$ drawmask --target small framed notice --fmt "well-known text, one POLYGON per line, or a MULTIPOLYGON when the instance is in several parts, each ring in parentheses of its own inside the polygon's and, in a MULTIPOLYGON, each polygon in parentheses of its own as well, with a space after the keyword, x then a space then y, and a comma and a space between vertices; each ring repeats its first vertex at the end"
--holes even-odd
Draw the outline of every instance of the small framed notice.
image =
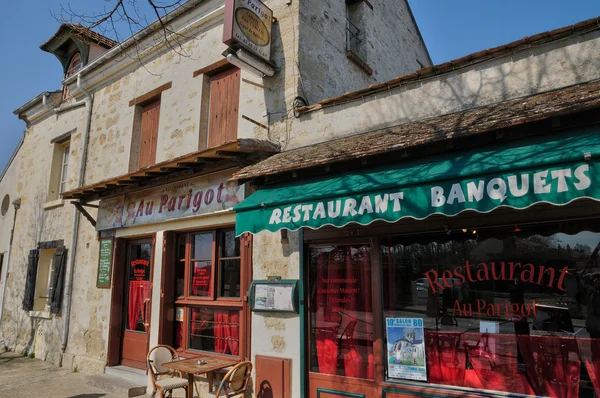
POLYGON ((298 280, 280 280, 276 281, 266 280, 254 280, 250 288, 249 295, 252 311, 259 312, 298 312, 298 280))
POLYGON ((114 238, 105 238, 100 240, 99 259, 98 265, 97 282, 97 288, 111 288, 111 272, 112 268, 113 246, 114 238))

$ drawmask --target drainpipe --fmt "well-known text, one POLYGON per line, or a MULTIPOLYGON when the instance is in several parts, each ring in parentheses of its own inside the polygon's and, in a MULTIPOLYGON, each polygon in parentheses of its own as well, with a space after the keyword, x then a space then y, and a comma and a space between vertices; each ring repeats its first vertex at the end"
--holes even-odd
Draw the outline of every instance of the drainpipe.
MULTIPOLYGON (((78 241, 78 235, 80 216, 79 210, 74 210, 71 234, 71 239, 69 260, 67 268, 65 292, 65 301, 63 311, 63 317, 64 321, 61 345, 61 349, 63 353, 66 351, 70 322, 71 305, 73 285, 73 277, 76 254, 76 249, 78 241)), ((93 100, 93 95, 82 86, 81 79, 81 72, 77 76, 77 87, 86 97, 85 101, 86 105, 86 122, 84 131, 82 137, 82 147, 78 178, 77 188, 81 188, 84 181, 85 165, 86 161, 92 114, 93 100)))
POLYGON ((2 304, 0 308, 0 327, 2 326, 2 322, 4 309, 5 305, 5 298, 7 286, 7 280, 9 275, 10 267, 10 263, 14 233, 15 226, 16 222, 17 212, 20 208, 21 203, 21 199, 19 198, 13 201, 14 210, 13 225, 11 231, 9 243, 9 247, 7 257, 7 261, 6 270, 2 293, 2 304))

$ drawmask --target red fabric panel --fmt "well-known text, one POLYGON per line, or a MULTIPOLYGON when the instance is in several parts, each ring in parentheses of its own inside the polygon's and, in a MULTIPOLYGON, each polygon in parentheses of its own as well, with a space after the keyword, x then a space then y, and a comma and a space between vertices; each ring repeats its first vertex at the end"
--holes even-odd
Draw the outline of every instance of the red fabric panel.
POLYGON ((581 360, 583 360, 587 371, 590 377, 590 380, 595 391, 596 395, 600 396, 600 339, 594 338, 577 338, 581 355, 581 360))
POLYGON ((235 312, 230 312, 228 319, 230 324, 229 327, 229 335, 230 339, 228 341, 229 349, 232 355, 239 355, 239 313, 235 312))
POLYGON ((517 371, 517 343, 515 335, 503 334, 493 334, 465 333, 463 336, 463 343, 466 349, 467 355, 474 372, 482 387, 476 386, 477 382, 471 378, 467 384, 467 376, 465 382, 469 387, 478 388, 484 388, 494 390, 525 394, 535 394, 528 382, 524 374, 517 371))
POLYGON ((429 371, 428 382, 450 385, 463 386, 464 382, 466 366, 466 359, 465 352, 460 343, 461 333, 453 332, 446 332, 425 330, 425 341, 427 364, 429 371))
POLYGON ((543 336, 517 336, 529 378, 537 395, 541 395, 560 398, 577 398, 579 390, 580 368, 581 364, 577 342, 574 337, 543 336))
POLYGON ((345 376, 349 377, 360 378, 365 378, 365 368, 363 364, 363 357, 361 356, 356 348, 351 348, 344 356, 344 364, 345 376))
POLYGON ((149 297, 150 281, 130 281, 128 305, 128 326, 130 330, 136 330, 139 317, 142 312, 145 299, 149 297))
POLYGON ((226 338, 225 331, 225 325, 222 324, 227 320, 226 315, 221 311, 215 311, 214 316, 214 342, 215 352, 220 353, 227 353, 227 343, 225 339, 226 338))

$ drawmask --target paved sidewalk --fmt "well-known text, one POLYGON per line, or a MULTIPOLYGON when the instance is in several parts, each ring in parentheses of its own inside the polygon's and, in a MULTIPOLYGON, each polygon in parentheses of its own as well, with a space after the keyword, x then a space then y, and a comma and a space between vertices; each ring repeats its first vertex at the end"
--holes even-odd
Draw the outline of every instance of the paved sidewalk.
POLYGON ((127 382, 117 377, 108 375, 100 375, 90 376, 57 367, 47 362, 22 356, 10 352, 0 353, 0 398, 47 398, 118 398, 128 397, 127 382))

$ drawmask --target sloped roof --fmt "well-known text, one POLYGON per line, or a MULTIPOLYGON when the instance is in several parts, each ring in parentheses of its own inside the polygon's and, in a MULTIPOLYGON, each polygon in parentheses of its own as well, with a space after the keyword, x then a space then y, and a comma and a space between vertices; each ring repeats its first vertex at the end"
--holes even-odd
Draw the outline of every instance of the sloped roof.
POLYGON ((600 29, 600 16, 568 26, 544 32, 509 43, 477 52, 440 64, 423 68, 409 74, 400 76, 383 83, 372 85, 366 88, 321 101, 315 104, 297 108, 298 112, 305 113, 361 99, 369 95, 373 95, 380 92, 428 78, 451 72, 474 64, 505 56, 524 49, 565 38, 571 36, 578 35, 600 29))
POLYGON ((338 162, 361 158, 423 145, 445 140, 473 135, 495 130, 512 127, 540 120, 586 110, 600 106, 600 79, 581 84, 520 98, 423 120, 381 129, 291 150, 280 153, 255 164, 244 168, 233 174, 232 179, 246 180, 338 162))
POLYGON ((51 43, 57 40, 61 40, 68 37, 75 36, 81 39, 93 42, 110 49, 119 43, 111 39, 87 28, 86 28, 79 24, 73 24, 63 23, 53 36, 40 46, 41 49, 49 52, 51 43))

